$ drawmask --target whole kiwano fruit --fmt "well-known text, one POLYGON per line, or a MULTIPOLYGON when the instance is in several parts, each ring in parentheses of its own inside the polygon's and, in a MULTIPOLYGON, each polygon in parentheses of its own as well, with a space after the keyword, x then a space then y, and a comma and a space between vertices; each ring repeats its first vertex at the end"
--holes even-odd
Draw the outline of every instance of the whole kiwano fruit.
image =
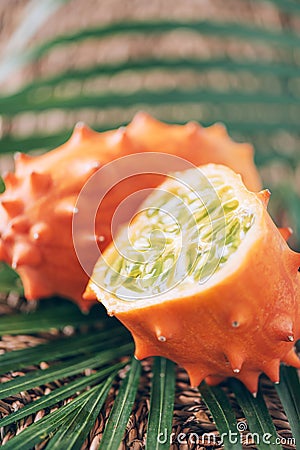
MULTIPOLYGON (((189 123, 183 126, 163 124, 144 113, 138 113, 127 127, 98 134, 82 124, 77 125, 70 140, 56 149, 40 156, 32 157, 17 153, 15 173, 9 173, 4 176, 6 190, 0 197, 0 259, 13 267, 19 274, 23 283, 25 295, 28 300, 51 296, 57 294, 74 300, 83 309, 87 309, 94 300, 92 295, 89 301, 81 298, 89 277, 78 261, 72 238, 72 218, 77 212, 76 203, 78 195, 89 178, 100 168, 106 164, 123 156, 143 152, 162 152, 181 157, 197 165, 213 162, 227 165, 242 175, 244 182, 250 189, 259 190, 260 181, 253 162, 253 150, 249 144, 234 143, 228 136, 224 127, 219 123, 205 129, 195 123, 189 123)), ((162 177, 149 175, 124 180, 121 187, 116 186, 109 192, 104 200, 95 220, 95 228, 91 231, 82 227, 82 240, 96 240, 101 251, 111 242, 111 221, 115 210, 119 203, 130 194, 143 188, 154 187, 162 182, 162 177)))
POLYGON ((131 221, 105 250, 96 264, 88 289, 93 290, 110 315, 115 315, 132 333, 136 345, 135 356, 140 359, 150 356, 163 356, 175 361, 186 369, 189 374, 192 386, 197 386, 204 378, 209 383, 217 383, 225 377, 233 376, 241 380, 252 393, 257 393, 258 376, 264 371, 274 383, 279 381, 279 367, 281 360, 300 369, 300 362, 293 349, 293 342, 300 337, 300 255, 289 248, 283 236, 288 230, 280 232, 273 222, 266 209, 269 192, 264 190, 258 194, 248 191, 242 182, 241 177, 225 166, 209 164, 205 166, 173 174, 161 185, 153 191, 140 207, 131 221))

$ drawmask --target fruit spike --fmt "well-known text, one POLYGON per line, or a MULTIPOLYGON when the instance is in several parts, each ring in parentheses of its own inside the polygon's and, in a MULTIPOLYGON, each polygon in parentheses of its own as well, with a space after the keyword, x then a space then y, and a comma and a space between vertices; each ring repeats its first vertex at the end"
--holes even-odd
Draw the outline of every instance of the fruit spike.
POLYGON ((46 173, 41 173, 33 171, 30 175, 30 181, 32 192, 38 195, 44 194, 50 187, 52 182, 52 178, 50 174, 46 173))
POLYGON ((274 359, 274 360, 267 363, 263 370, 264 372, 269 378, 273 383, 278 384, 280 380, 280 373, 279 375, 280 369, 280 360, 278 359, 274 359))
POLYGON ((287 241, 289 238, 293 233, 293 232, 292 228, 288 227, 283 227, 285 228, 279 228, 279 231, 284 239, 287 241))
POLYGON ((12 266, 15 270, 16 269, 21 266, 37 266, 40 264, 41 260, 41 255, 38 248, 26 243, 17 243, 14 248, 14 253, 12 262, 12 266))
POLYGON ((234 349, 236 350, 231 349, 231 354, 226 356, 229 362, 231 368, 234 373, 240 373, 241 370, 244 362, 244 357, 240 350, 238 349, 234 349))
POLYGON ((132 333, 136 347, 135 356, 140 359, 152 356, 163 356, 176 362, 187 370, 192 385, 197 386, 204 378, 211 384, 228 377, 235 377, 245 384, 253 395, 257 393, 259 375, 264 372, 274 382, 279 382, 279 363, 283 362, 300 368, 300 362, 293 349, 293 342, 300 338, 300 274, 295 262, 300 256, 291 250, 269 215, 261 197, 265 197, 265 193, 256 194, 247 190, 238 175, 224 166, 212 164, 174 174, 146 199, 129 225, 124 227, 102 254, 96 265, 87 290, 93 290, 110 315, 115 315, 132 333), (159 238, 155 244, 154 231, 165 236, 162 247, 159 238), (218 202, 215 196, 218 192, 218 202))
POLYGON ((258 388, 258 384, 260 372, 258 371, 253 371, 251 370, 246 373, 242 375, 236 377, 241 381, 242 381, 247 388, 252 394, 255 399, 257 396, 258 388))
POLYGON ((28 165, 34 159, 30 155, 19 152, 16 152, 14 156, 15 163, 16 169, 16 173, 22 175, 22 172, 28 165))
POLYGON ((29 229, 29 223, 26 217, 22 216, 18 216, 13 219, 12 219, 10 223, 10 227, 13 231, 14 232, 24 233, 28 231, 29 229))
MULTIPOLYGON (((183 125, 168 125, 158 121, 145 113, 139 113, 127 127, 101 133, 92 130, 83 123, 77 124, 69 141, 58 148, 42 155, 33 157, 19 153, 15 154, 16 172, 5 175, 6 190, 0 197, 0 233, 3 237, 1 244, 1 258, 9 264, 20 265, 20 259, 15 256, 15 244, 30 245, 34 254, 39 254, 39 265, 17 269, 21 276, 27 298, 57 294, 74 300, 86 309, 96 300, 94 294, 83 304, 82 295, 89 278, 79 263, 73 244, 72 233, 72 218, 77 211, 76 204, 78 195, 87 181, 99 168, 112 161, 124 156, 141 152, 162 152, 179 156, 197 165, 209 162, 215 162, 227 164, 241 174, 248 187, 255 190, 260 190, 260 181, 253 161, 252 148, 244 144, 234 143, 228 136, 224 127, 220 125, 204 128, 194 122, 183 125)), ((102 236, 97 242, 101 251, 111 242, 111 221, 118 204, 133 192, 158 185, 162 179, 157 180, 151 176, 131 178, 108 194, 102 210, 96 217, 95 236, 102 236)), ((83 225, 82 234, 83 238, 92 234, 86 224, 87 230, 83 225)), ((99 188, 98 184, 93 195, 97 195, 99 188)))
POLYGON ((264 206, 267 208, 271 194, 270 190, 269 189, 265 189, 258 193, 258 196, 261 200, 264 206))
POLYGON ((16 164, 25 164, 31 161, 32 160, 32 156, 25 154, 21 152, 16 152, 14 155, 14 159, 16 164))
POLYGON ((97 132, 96 132, 90 128, 83 122, 79 122, 75 125, 71 138, 71 140, 76 143, 79 143, 94 136, 97 136, 97 132))
POLYGON ((20 200, 15 200, 11 199, 13 200, 2 200, 1 203, 2 206, 4 210, 5 210, 9 217, 14 217, 21 213, 23 210, 23 202, 20 200))
POLYGON ((277 315, 275 315, 275 319, 271 320, 270 323, 270 328, 271 328, 275 338, 281 341, 294 342, 294 333, 293 328, 294 328, 292 319, 284 312, 277 315))
POLYGON ((18 181, 18 180, 14 173, 8 172, 3 175, 3 180, 7 188, 8 187, 13 187, 17 185, 18 181))
POLYGON ((283 362, 287 364, 288 365, 293 366, 299 369, 300 369, 300 360, 296 353, 295 352, 293 348, 283 359, 283 362))

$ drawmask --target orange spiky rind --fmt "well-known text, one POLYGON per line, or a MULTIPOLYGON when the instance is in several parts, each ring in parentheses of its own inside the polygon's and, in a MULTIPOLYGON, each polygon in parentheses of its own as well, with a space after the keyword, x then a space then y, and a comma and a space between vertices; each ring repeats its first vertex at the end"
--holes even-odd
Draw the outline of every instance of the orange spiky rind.
POLYGON ((257 194, 260 199, 265 207, 267 208, 271 194, 270 190, 268 189, 266 189, 261 191, 257 194))
POLYGON ((279 314, 275 314, 275 316, 270 322, 270 327, 272 331, 274 338, 280 340, 278 341, 294 342, 294 324, 292 319, 285 311, 281 311, 279 314))
POLYGON ((75 145, 90 139, 90 138, 97 137, 98 133, 93 130, 89 127, 83 122, 78 122, 75 126, 71 137, 70 140, 75 145))
POLYGON ((229 355, 229 351, 225 358, 228 359, 230 366, 231 369, 233 373, 237 374, 241 372, 245 357, 241 351, 240 349, 235 349, 231 348, 230 350, 230 354, 229 355))
POLYGON ((293 233, 293 231, 291 227, 279 227, 278 229, 283 238, 287 241, 289 238, 293 233))
POLYGON ((58 201, 57 202, 55 206, 55 213, 58 220, 61 219, 65 219, 69 222, 71 218, 72 220, 73 215, 78 213, 78 209, 76 206, 77 197, 75 196, 69 196, 71 197, 67 197, 62 200, 58 201))
POLYGON ((41 254, 39 250, 36 246, 33 246, 24 242, 15 243, 13 256, 12 261, 12 268, 15 269, 19 268, 21 266, 29 266, 33 267, 39 265, 42 259, 41 254))
POLYGON ((205 129, 195 122, 191 122, 183 126, 177 125, 169 125, 161 122, 155 119, 145 112, 139 112, 134 118, 127 128, 127 134, 138 146, 143 151, 152 151, 158 149, 166 153, 175 154, 186 159, 197 166, 210 163, 222 164, 226 165, 242 175, 243 180, 247 187, 255 192, 261 190, 261 183, 253 162, 253 147, 249 144, 239 144, 232 141, 228 135, 224 126, 218 123, 205 129))
MULTIPOLYGON (((232 142, 223 126, 217 125, 205 129, 195 122, 182 126, 165 124, 153 118, 148 114, 142 112, 137 114, 129 126, 102 133, 95 132, 83 123, 77 124, 69 141, 56 149, 45 154, 34 157, 23 153, 15 153, 15 173, 9 173, 4 176, 6 191, 0 195, 0 232, 2 236, 0 243, 2 260, 17 267, 23 282, 27 299, 53 295, 65 296, 88 308, 92 303, 93 295, 84 303, 82 297, 88 278, 77 257, 72 241, 72 220, 77 212, 76 201, 81 189, 90 177, 105 164, 121 157, 139 152, 162 152, 179 156, 197 165, 208 162, 219 162, 231 166, 241 174, 249 188, 260 190, 260 181, 253 163, 252 153, 247 146, 232 142), (33 254, 39 254, 39 265, 20 266, 21 259, 15 256, 16 243, 21 244, 25 247, 31 246, 33 254), (61 266, 52 269, 54 262, 61 266)), ((101 251, 109 244, 111 238, 110 223, 117 206, 125 197, 140 189, 156 186, 161 180, 157 181, 152 177, 137 177, 126 182, 120 189, 115 189, 104 204, 102 212, 97 215, 94 233, 106 239, 97 241, 101 251)), ((91 235, 90 230, 82 229, 83 236, 91 235)))
POLYGON ((275 359, 272 361, 268 362, 268 363, 264 368, 264 372, 273 383, 278 384, 280 380, 280 361, 279 359, 275 359))
POLYGON ((258 387, 260 373, 261 372, 253 370, 255 371, 249 371, 241 376, 237 377, 247 388, 249 391, 253 396, 255 398, 257 397, 258 387))
POLYGON ((33 157, 29 155, 21 152, 17 152, 14 154, 14 158, 16 165, 21 165, 26 164, 30 162, 31 162, 32 158, 33 157))
POLYGON ((29 229, 30 226, 29 223, 28 219, 24 216, 18 216, 11 220, 10 225, 11 230, 16 233, 26 233, 29 229))
POLYGON ((221 383, 226 380, 226 378, 219 376, 212 375, 210 376, 205 377, 205 382, 210 386, 215 386, 221 383))
POLYGON ((30 230, 30 236, 32 241, 39 241, 41 242, 50 244, 53 234, 49 226, 46 222, 40 222, 33 225, 30 230))
POLYGON ((6 187, 6 189, 8 188, 12 188, 16 186, 18 182, 18 180, 15 174, 11 172, 5 172, 7 173, 3 174, 3 177, 2 177, 6 187))
POLYGON ((47 173, 42 173, 34 171, 32 171, 29 177, 30 177, 30 182, 31 188, 33 193, 39 195, 43 194, 51 187, 52 183, 52 179, 51 174, 47 173))
MULTIPOLYGON (((229 264, 209 279, 207 283, 174 289, 153 297, 149 296, 138 300, 127 301, 112 290, 107 291, 101 277, 102 261, 113 262, 116 257, 115 244, 111 244, 106 250, 96 266, 88 287, 95 292, 110 314, 116 316, 132 333, 136 347, 135 356, 140 359, 152 356, 163 356, 176 362, 187 370, 192 386, 198 386, 204 378, 211 384, 227 377, 235 377, 245 384, 253 395, 257 394, 259 375, 264 372, 275 384, 279 381, 279 368, 280 360, 299 368, 300 363, 293 349, 293 342, 300 338, 300 276, 297 266, 300 255, 292 251, 271 219, 261 198, 261 194, 254 194, 245 190, 239 178, 235 175, 240 192, 234 194, 240 203, 244 201, 254 214, 254 222, 242 245, 237 250, 229 264)), ((160 186, 159 193, 175 189, 170 181, 160 186)), ((151 197, 141 207, 142 211, 151 205, 151 197)), ((116 244, 120 249, 122 234, 115 240, 116 244)), ((212 168, 202 166, 200 171, 208 173, 212 168)), ((214 176, 220 171, 230 171, 216 166, 214 176)), ((136 218, 136 227, 140 224, 136 218)))
POLYGON ((286 354, 282 360, 284 363, 290 366, 297 367, 295 368, 300 369, 300 360, 294 349, 292 349, 288 352, 287 356, 286 354))
POLYGON ((12 200, 5 199, 7 200, 1 200, 1 205, 2 207, 10 218, 18 215, 21 214, 24 208, 24 204, 23 204, 22 200, 14 199, 10 199, 12 200))

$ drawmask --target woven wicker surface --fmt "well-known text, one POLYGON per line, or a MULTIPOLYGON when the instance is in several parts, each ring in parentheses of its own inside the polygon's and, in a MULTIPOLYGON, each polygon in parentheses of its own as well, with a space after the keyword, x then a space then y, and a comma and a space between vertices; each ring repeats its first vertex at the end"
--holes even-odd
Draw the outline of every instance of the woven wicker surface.
MULTIPOLYGON (((170 441, 170 449, 175 450, 199 450, 222 449, 218 432, 208 409, 202 400, 198 390, 190 387, 187 375, 184 370, 178 367, 177 372, 176 392, 172 436, 167 437, 170 441)), ((147 429, 147 420, 150 400, 151 366, 151 358, 143 362, 143 369, 137 397, 120 450, 139 450, 144 448, 147 429)), ((273 385, 264 377, 261 377, 261 388, 274 423, 284 449, 296 449, 293 440, 289 424, 273 385)), ((55 345, 55 340, 59 337, 72 334, 74 330, 67 327, 61 331, 53 330, 49 332, 32 335, 20 335, 16 336, 4 335, 0 342, 0 353, 16 350, 50 341, 55 345)), ((0 416, 3 417, 44 395, 75 378, 72 377, 43 385, 34 389, 17 394, 0 401, 0 416)), ((82 448, 93 450, 97 449, 116 394, 119 387, 119 382, 124 376, 126 372, 126 366, 120 373, 103 408, 82 448)), ((32 415, 15 424, 1 428, 1 440, 3 444, 16 434, 45 415, 70 401, 69 399, 52 407, 32 415)), ((223 387, 230 399, 240 425, 239 431, 245 428, 242 434, 242 443, 244 449, 256 449, 255 436, 251 436, 246 425, 246 420, 243 415, 227 385, 224 382, 223 387)), ((3 298, 0 307, 0 315, 13 313, 20 309, 24 311, 37 306, 12 296, 7 299, 3 298)), ((37 366, 27 367, 26 370, 11 372, 0 377, 0 382, 5 382, 38 368, 44 369, 50 366, 46 361, 37 366)), ((34 448, 37 450, 44 449, 48 441, 46 441, 34 448)), ((88 368, 82 376, 89 375, 92 371, 88 368)))

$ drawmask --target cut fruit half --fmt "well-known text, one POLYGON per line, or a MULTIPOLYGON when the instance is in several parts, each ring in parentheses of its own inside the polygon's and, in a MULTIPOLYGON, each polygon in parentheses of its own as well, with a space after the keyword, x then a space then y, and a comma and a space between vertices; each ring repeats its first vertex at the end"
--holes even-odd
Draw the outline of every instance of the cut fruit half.
POLYGON ((135 340, 137 359, 158 355, 171 359, 185 367, 190 376, 191 384, 196 386, 205 378, 209 383, 219 382, 222 377, 235 376, 245 383, 251 392, 256 392, 259 374, 264 371, 274 382, 279 381, 279 365, 281 360, 299 367, 299 362, 293 351, 293 341, 300 337, 299 322, 299 255, 291 251, 265 209, 270 193, 266 190, 257 195, 245 189, 240 176, 227 167, 211 164, 172 175, 146 199, 131 221, 104 252, 96 265, 88 287, 106 307, 109 314, 117 316, 130 330, 135 340))
MULTIPOLYGON (((261 181, 253 160, 253 149, 251 144, 232 142, 223 125, 217 123, 206 128, 193 122, 182 125, 171 125, 158 121, 145 112, 138 112, 128 126, 99 133, 80 123, 76 125, 69 140, 57 148, 42 155, 33 156, 17 153, 15 159, 15 172, 2 175, 7 190, 0 195, 0 259, 15 269, 21 277, 25 297, 30 300, 59 295, 74 300, 83 311, 87 311, 96 300, 94 294, 84 300, 82 296, 92 269, 98 258, 98 246, 102 252, 111 241, 111 221, 119 204, 130 195, 140 190, 158 186, 164 179, 164 174, 181 168, 170 165, 179 161, 182 169, 189 163, 196 166, 208 163, 223 164, 240 173, 247 187, 257 192, 261 186, 261 181)), ((128 220, 126 213, 122 224, 128 220)))

